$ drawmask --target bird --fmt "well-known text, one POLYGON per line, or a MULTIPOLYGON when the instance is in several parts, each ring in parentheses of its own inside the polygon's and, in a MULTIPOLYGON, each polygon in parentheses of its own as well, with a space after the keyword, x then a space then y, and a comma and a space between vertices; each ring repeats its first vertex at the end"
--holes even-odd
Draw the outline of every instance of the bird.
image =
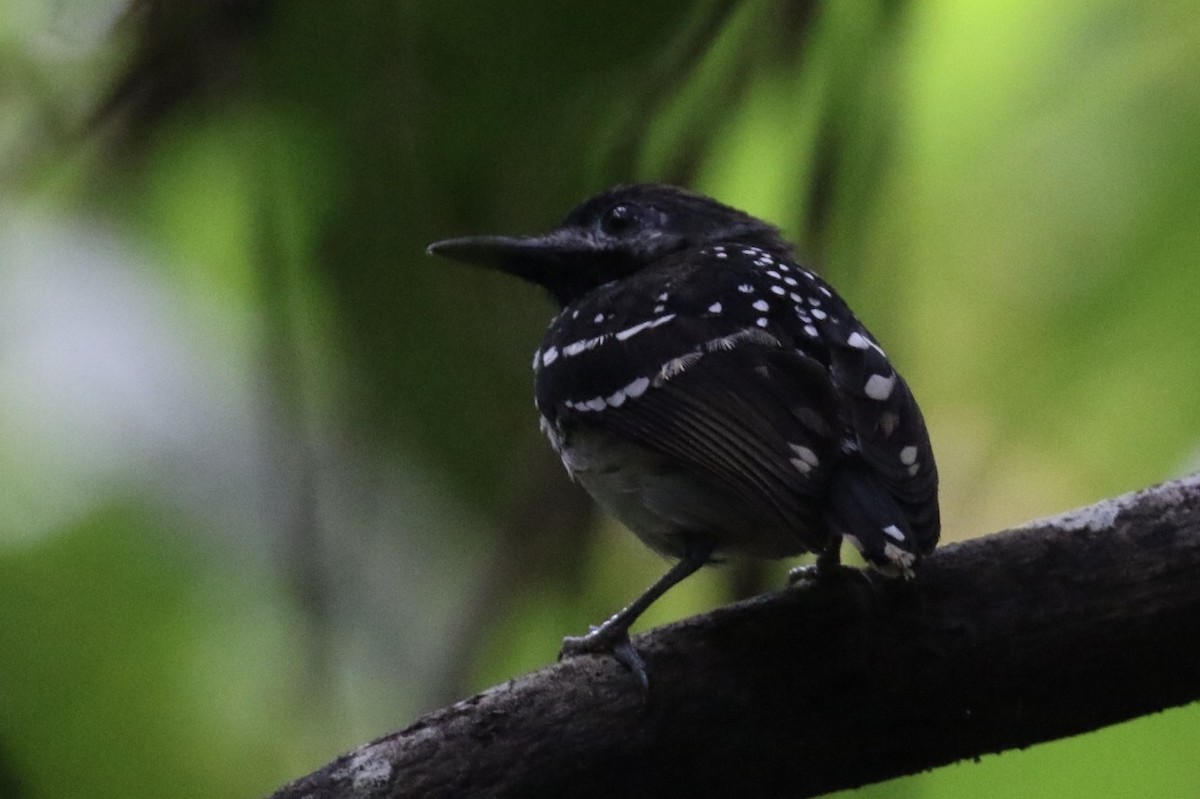
POLYGON ((482 235, 447 239, 430 244, 426 252, 508 274, 543 288, 559 308, 533 358, 535 401, 542 429, 567 471, 598 503, 651 549, 675 561, 666 573, 624 609, 583 635, 564 638, 560 657, 610 653, 633 672, 644 688, 649 685, 646 665, 629 638, 629 626, 663 593, 704 566, 733 555, 777 559, 815 552, 817 562, 792 574, 819 577, 840 571, 840 542, 851 541, 868 566, 890 578, 910 578, 940 538, 937 467, 925 421, 913 394, 879 343, 827 281, 799 260, 776 226, 703 195, 672 185, 645 183, 613 187, 579 204, 557 228, 537 236, 482 235))

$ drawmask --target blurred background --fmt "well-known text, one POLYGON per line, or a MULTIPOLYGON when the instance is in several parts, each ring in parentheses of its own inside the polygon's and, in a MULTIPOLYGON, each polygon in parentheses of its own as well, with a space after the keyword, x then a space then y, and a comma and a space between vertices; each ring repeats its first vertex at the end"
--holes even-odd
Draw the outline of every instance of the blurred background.
MULTIPOLYGON (((1197 470, 1200 455, 1200 7, 1189 1, 1034 0, 466 2, 266 0, 2 0, 0 19, 0 797, 260 796, 368 739, 407 725, 421 713, 555 660, 560 639, 617 610, 666 568, 571 487, 537 429, 529 361, 553 309, 535 288, 423 255, 426 243, 453 234, 544 231, 579 200, 613 183, 648 180, 682 183, 778 223, 886 344, 923 404, 940 461, 945 541, 972 537, 1197 470)), ((867 788, 864 797, 1200 796, 1200 710, 1195 705, 1087 735, 867 788)), ((781 584, 784 565, 741 564, 710 570, 672 591, 638 626, 643 629, 781 584)))

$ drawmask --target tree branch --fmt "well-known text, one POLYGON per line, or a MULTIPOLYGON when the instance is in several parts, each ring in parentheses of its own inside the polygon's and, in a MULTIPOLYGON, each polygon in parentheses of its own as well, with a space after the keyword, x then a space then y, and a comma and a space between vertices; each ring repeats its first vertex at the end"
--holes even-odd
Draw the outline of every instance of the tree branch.
POLYGON ((652 631, 636 641, 651 670, 652 694, 644 703, 634 679, 610 658, 584 657, 545 668, 423 717, 408 728, 368 743, 277 792, 274 799, 501 796, 812 796, 912 773, 964 759, 1079 733, 1200 699, 1200 474, 1045 521, 940 549, 925 561, 918 579, 906 585, 850 579, 830 585, 804 585, 753 599, 652 631))

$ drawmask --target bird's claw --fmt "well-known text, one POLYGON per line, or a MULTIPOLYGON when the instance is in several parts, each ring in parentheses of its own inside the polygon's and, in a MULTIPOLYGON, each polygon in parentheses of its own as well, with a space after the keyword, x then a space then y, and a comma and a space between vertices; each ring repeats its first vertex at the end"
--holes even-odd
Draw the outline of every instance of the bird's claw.
POLYGON ((789 570, 787 580, 788 586, 794 586, 799 583, 830 584, 841 582, 855 583, 866 586, 871 592, 875 592, 875 585, 868 570, 845 565, 840 563, 824 564, 818 561, 817 563, 798 566, 789 570))
POLYGON ((805 564, 789 569, 787 577, 787 586, 793 586, 803 582, 815 582, 819 576, 819 570, 817 564, 805 564))
POLYGON ((630 639, 627 631, 601 626, 591 628, 588 634, 581 636, 569 636, 564 638, 558 659, 570 658, 585 654, 610 654, 620 663, 632 672, 644 693, 649 689, 648 671, 644 660, 630 639))

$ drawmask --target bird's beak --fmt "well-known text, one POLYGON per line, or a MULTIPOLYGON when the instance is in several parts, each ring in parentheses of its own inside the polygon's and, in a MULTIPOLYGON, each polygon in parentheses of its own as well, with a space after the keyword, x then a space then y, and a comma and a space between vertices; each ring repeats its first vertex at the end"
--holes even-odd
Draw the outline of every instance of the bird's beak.
POLYGON ((560 306, 564 306, 593 288, 633 270, 622 258, 622 254, 603 241, 572 227, 564 227, 539 236, 483 236, 449 239, 429 245, 426 252, 509 274, 545 288, 560 306))
POLYGON ((570 259, 574 249, 562 236, 549 234, 541 236, 474 236, 450 239, 436 242, 428 246, 427 253, 503 272, 539 284, 545 284, 551 272, 561 267, 570 259))

